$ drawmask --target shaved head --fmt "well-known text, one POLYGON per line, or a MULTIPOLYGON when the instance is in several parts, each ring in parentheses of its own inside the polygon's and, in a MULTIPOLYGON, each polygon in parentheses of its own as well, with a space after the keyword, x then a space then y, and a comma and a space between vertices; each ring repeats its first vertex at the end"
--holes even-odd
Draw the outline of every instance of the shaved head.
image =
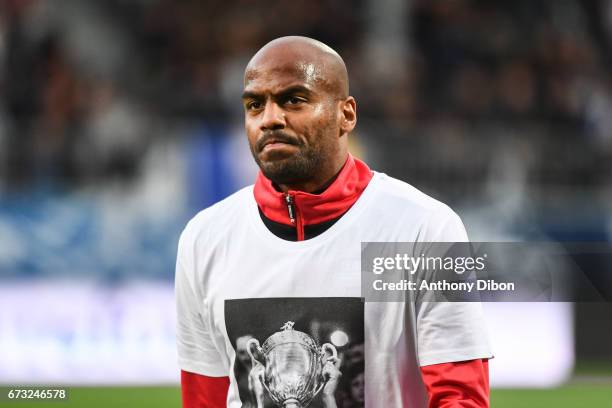
POLYGON ((316 40, 304 37, 291 36, 275 39, 264 46, 252 57, 245 70, 242 100, 245 111, 245 128, 253 156, 265 176, 272 181, 282 190, 320 191, 337 175, 348 157, 348 135, 356 124, 356 101, 349 94, 347 69, 341 57, 330 47, 316 40))
POLYGON ((280 71, 292 70, 306 82, 323 86, 334 98, 346 98, 349 94, 349 85, 347 69, 343 60, 337 52, 322 42, 307 37, 295 36, 288 36, 272 40, 260 49, 251 59, 246 68, 244 80, 245 85, 262 70, 274 66, 280 71))

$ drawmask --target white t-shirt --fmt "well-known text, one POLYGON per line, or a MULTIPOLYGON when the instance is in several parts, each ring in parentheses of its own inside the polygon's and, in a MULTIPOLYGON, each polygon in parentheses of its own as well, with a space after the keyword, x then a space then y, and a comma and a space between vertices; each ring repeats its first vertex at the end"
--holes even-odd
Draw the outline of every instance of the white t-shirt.
MULTIPOLYGON (((251 186, 202 211, 189 222, 180 238, 176 274, 178 360, 181 370, 209 376, 230 376, 227 407, 256 406, 247 394, 252 387, 252 379, 247 381, 251 361, 245 352, 245 344, 253 337, 261 344, 290 320, 295 329, 306 333, 320 345, 331 342, 348 364, 362 344, 365 366, 365 403, 367 407, 425 407, 427 399, 418 366, 491 357, 480 303, 425 303, 417 308, 414 303, 385 302, 377 303, 361 302, 361 242, 460 242, 468 239, 460 218, 447 206, 422 193, 408 184, 377 172, 356 202, 332 227, 312 239, 296 242, 281 239, 270 232, 261 220, 251 186)), ((339 385, 346 398, 353 398, 349 385, 339 385)), ((315 398, 310 407, 324 406, 315 398)), ((273 406, 267 398, 265 406, 273 406)))

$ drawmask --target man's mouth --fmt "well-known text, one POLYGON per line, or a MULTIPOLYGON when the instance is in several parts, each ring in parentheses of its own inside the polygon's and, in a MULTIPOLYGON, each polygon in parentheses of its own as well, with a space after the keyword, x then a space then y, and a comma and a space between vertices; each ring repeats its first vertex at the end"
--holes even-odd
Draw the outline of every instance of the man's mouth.
POLYGON ((269 137, 271 138, 264 139, 260 145, 261 146, 259 150, 261 153, 276 150, 285 149, 297 146, 297 143, 287 138, 279 137, 280 138, 274 137, 269 137))
POLYGON ((287 147, 288 146, 296 146, 292 143, 288 143, 283 141, 270 141, 266 143, 265 143, 263 147, 262 152, 271 151, 269 150, 283 149, 287 147))

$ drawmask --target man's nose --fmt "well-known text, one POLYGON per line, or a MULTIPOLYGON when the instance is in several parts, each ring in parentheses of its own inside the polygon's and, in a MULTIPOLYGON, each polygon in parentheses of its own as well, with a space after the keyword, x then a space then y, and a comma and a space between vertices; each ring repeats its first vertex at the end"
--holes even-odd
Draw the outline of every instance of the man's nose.
POLYGON ((286 123, 285 118, 285 114, 282 108, 276 103, 272 101, 268 101, 264 109, 262 117, 261 126, 261 130, 268 130, 281 129, 285 127, 286 123))

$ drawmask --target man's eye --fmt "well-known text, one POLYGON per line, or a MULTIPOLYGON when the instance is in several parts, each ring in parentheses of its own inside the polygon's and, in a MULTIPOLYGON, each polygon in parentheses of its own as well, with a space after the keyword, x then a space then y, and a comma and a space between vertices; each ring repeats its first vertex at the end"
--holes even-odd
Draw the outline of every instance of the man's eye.
POLYGON ((261 107, 261 103, 257 101, 251 101, 246 104, 246 109, 249 110, 259 109, 261 107))
POLYGON ((297 97, 288 97, 286 101, 287 104, 292 105, 300 104, 301 103, 305 101, 301 98, 297 97))

